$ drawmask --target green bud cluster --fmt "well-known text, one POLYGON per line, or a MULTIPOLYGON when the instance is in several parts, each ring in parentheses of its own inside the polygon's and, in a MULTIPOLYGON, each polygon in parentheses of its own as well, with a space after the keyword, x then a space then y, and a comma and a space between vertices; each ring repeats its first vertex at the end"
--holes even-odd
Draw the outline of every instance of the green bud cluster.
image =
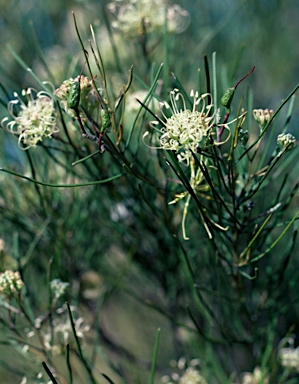
POLYGON ((249 134, 248 130, 246 130, 240 129, 239 132, 239 139, 242 147, 245 147, 249 139, 249 134))

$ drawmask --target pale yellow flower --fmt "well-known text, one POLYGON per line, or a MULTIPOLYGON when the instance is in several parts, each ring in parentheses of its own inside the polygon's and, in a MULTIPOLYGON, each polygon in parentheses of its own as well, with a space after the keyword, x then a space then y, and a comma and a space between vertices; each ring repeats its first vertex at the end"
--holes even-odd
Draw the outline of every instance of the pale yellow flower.
POLYGON ((290 347, 286 347, 279 350, 278 356, 281 366, 290 371, 294 371, 298 373, 299 373, 299 347, 295 348, 290 347))
MULTIPOLYGON (((48 327, 47 332, 43 336, 44 345, 46 349, 50 351, 54 354, 63 354, 68 343, 71 347, 76 345, 75 339, 69 316, 62 310, 61 316, 53 319, 51 326, 48 327)), ((73 318, 77 338, 82 342, 83 342, 85 338, 85 334, 90 331, 90 326, 85 323, 83 317, 78 317, 77 319, 73 318)), ((57 312, 61 312, 58 309, 57 312)))
POLYGON ((260 367, 255 367, 252 373, 250 372, 246 372, 242 375, 242 379, 241 383, 244 384, 269 384, 269 379, 268 375, 263 374, 263 373, 260 367))
POLYGON ((115 17, 115 19, 112 23, 113 27, 123 33, 127 38, 134 38, 143 35, 144 33, 159 32, 163 31, 165 23, 165 13, 166 11, 167 23, 169 32, 176 33, 181 33, 190 25, 190 17, 189 13, 177 4, 169 6, 167 6, 165 0, 120 0, 108 4, 108 8, 115 17))
POLYGON ((270 120, 274 114, 274 111, 271 109, 254 109, 253 112, 253 116, 254 118, 257 122, 261 130, 263 130, 270 120))
POLYGON ((174 372, 169 375, 166 375, 161 378, 161 382, 167 384, 207 384, 207 382, 200 372, 199 367, 199 359, 194 359, 188 362, 186 360, 183 356, 176 362, 171 362, 171 365, 175 368, 177 368, 179 372, 174 372))
POLYGON ((14 96, 16 98, 8 103, 8 110, 13 118, 13 120, 7 123, 8 118, 4 118, 1 123, 2 126, 12 133, 19 137, 18 142, 21 149, 25 150, 31 147, 35 147, 38 142, 43 140, 44 137, 51 137, 53 133, 58 132, 58 128, 56 127, 55 108, 53 99, 45 92, 38 92, 34 98, 33 94, 34 90, 30 88, 23 90, 22 94, 27 100, 27 104, 15 91, 14 96), (17 106, 21 107, 19 111, 16 115, 13 109, 17 106))
POLYGON ((288 151, 291 150, 296 147, 296 139, 292 134, 288 133, 282 133, 278 135, 277 140, 277 144, 282 152, 284 150, 288 151))
MULTIPOLYGON (((208 93, 199 96, 198 92, 191 91, 190 96, 192 102, 192 106, 189 110, 185 99, 178 89, 174 89, 170 94, 170 105, 166 102, 161 103, 161 110, 163 117, 163 127, 158 129, 159 121, 151 121, 150 126, 160 133, 159 139, 161 145, 157 149, 171 150, 176 152, 179 161, 189 165, 192 153, 196 153, 198 148, 211 131, 212 127, 218 123, 217 117, 211 97, 208 93)), ((144 137, 148 135, 148 132, 145 132, 144 137)))
POLYGON ((178 383, 181 384, 207 384, 206 380, 205 379, 200 373, 198 370, 192 367, 188 367, 184 373, 179 379, 178 383))
POLYGON ((54 297, 53 298, 55 301, 59 299, 64 294, 66 290, 69 285, 69 283, 65 282, 63 282, 59 279, 55 279, 50 282, 50 288, 52 293, 54 297))
POLYGON ((1 273, 0 274, 0 294, 12 295, 21 290, 24 284, 22 280, 18 271, 14 272, 11 270, 6 270, 5 272, 1 273))

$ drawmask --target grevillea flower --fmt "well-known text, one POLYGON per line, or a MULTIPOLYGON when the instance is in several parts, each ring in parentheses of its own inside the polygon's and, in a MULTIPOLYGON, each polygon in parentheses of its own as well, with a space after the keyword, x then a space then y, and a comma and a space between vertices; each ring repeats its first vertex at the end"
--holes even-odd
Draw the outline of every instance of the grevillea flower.
MULTIPOLYGON (((156 148, 175 151, 177 155, 178 160, 188 165, 192 156, 192 152, 196 153, 199 146, 202 145, 204 140, 211 132, 212 127, 218 124, 218 118, 213 106, 211 95, 207 93, 199 96, 198 92, 191 91, 190 96, 193 101, 191 109, 187 108, 187 104, 185 99, 178 89, 174 89, 170 94, 170 105, 166 102, 161 102, 161 111, 164 119, 162 128, 156 128, 162 123, 158 121, 153 121, 149 124, 160 134, 159 140, 161 145, 156 148)), ((145 137, 148 135, 148 131, 143 136, 145 137)))
POLYGON ((252 373, 250 372, 244 372, 241 376, 241 384, 257 384, 261 383, 265 384, 269 384, 269 375, 265 374, 260 367, 255 367, 252 373))
POLYGON ((291 150, 296 147, 296 139, 292 134, 288 133, 282 133, 278 135, 277 140, 277 144, 282 152, 284 150, 288 151, 291 150))
POLYGON ((28 99, 26 104, 15 91, 14 96, 16 98, 8 103, 8 110, 13 118, 13 120, 4 125, 9 120, 7 117, 2 120, 1 125, 6 129, 19 137, 18 142, 21 149, 25 150, 31 147, 35 147, 38 142, 43 140, 44 137, 51 137, 53 133, 58 132, 58 128, 56 127, 56 123, 54 101, 47 93, 42 91, 37 93, 33 89, 29 88, 22 91, 22 95, 28 99), (14 109, 18 105, 20 108, 18 114, 15 114, 14 109), (35 92, 37 96, 32 95, 35 92))
POLYGON ((8 295, 10 295, 20 291, 24 284, 22 280, 18 271, 14 272, 11 270, 6 270, 5 272, 1 273, 0 274, 0 293, 8 295))
POLYGON ((189 13, 178 5, 166 6, 166 2, 163 0, 154 0, 150 1, 146 0, 119 0, 112 3, 108 4, 108 8, 113 15, 115 15, 115 19, 112 23, 112 26, 123 33, 127 37, 132 38, 140 36, 146 33, 163 31, 165 23, 165 8, 166 10, 167 24, 169 32, 176 33, 181 33, 190 25, 190 17, 189 13))
POLYGON ((278 354, 277 356, 281 366, 286 370, 290 372, 294 372, 299 373, 299 347, 294 348, 295 341, 295 337, 292 335, 290 336, 282 339, 279 344, 278 347, 278 354))
MULTIPOLYGON (((199 152, 199 149, 206 148, 210 145, 220 145, 226 142, 230 136, 230 131, 229 124, 239 119, 239 127, 244 123, 246 113, 242 113, 237 119, 220 124, 220 115, 219 110, 216 110, 211 95, 207 93, 200 95, 192 90, 188 99, 177 89, 170 91, 170 103, 164 101, 160 103, 163 119, 159 119, 150 123, 150 125, 158 135, 159 146, 150 146, 146 144, 151 148, 169 150, 175 152, 178 160, 189 167, 190 173, 189 184, 195 193, 201 192, 206 192, 209 188, 202 171, 197 165, 192 154, 199 152), (229 131, 228 135, 223 141, 217 131, 218 127, 222 134, 225 129, 229 131), (207 139, 217 132, 217 142, 207 139)), ((185 191, 175 195, 175 199, 168 204, 173 204, 185 198, 186 197, 185 205, 182 220, 183 239, 188 240, 186 233, 185 223, 191 198, 189 191, 185 191)), ((201 212, 200 213, 209 238, 213 237, 206 222, 201 212)), ((207 160, 202 153, 199 161, 204 163, 208 170, 207 160)), ((227 230, 228 227, 224 228, 219 225, 209 218, 209 221, 222 230, 227 230)), ((143 134, 143 140, 149 135, 148 131, 143 134)))
POLYGON ((69 283, 65 282, 63 282, 59 279, 55 279, 50 282, 50 289, 53 295, 53 300, 56 301, 63 295, 65 294, 65 292, 69 285, 69 283))
MULTIPOLYGON (((51 324, 43 335, 43 340, 45 348, 51 352, 56 355, 65 353, 65 347, 69 344, 71 348, 75 346, 75 342, 74 338, 72 325, 69 317, 66 317, 63 311, 61 317, 54 318, 51 324)), ((84 341, 86 334, 90 331, 90 326, 85 323, 84 318, 80 317, 73 320, 74 325, 76 333, 76 337, 80 340, 81 346, 84 341)))
POLYGON ((264 109, 266 110, 260 109, 254 109, 253 112, 253 116, 259 125, 261 130, 263 130, 266 126, 274 114, 274 111, 271 109, 264 109))
POLYGON ((161 382, 167 384, 207 384, 207 382, 200 372, 199 359, 194 359, 189 362, 183 357, 178 360, 178 362, 172 361, 171 364, 178 372, 174 372, 168 376, 169 375, 161 377, 161 382))

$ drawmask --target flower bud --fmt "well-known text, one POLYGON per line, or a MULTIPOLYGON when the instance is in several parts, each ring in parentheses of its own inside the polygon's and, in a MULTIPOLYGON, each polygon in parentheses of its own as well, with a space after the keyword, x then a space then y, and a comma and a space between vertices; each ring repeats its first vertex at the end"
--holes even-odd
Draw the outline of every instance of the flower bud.
MULTIPOLYGON (((55 94, 62 100, 62 104, 67 113, 71 116, 75 118, 75 114, 74 110, 83 107, 81 108, 91 115, 97 106, 99 106, 97 91, 92 85, 92 81, 86 76, 81 75, 75 79, 71 78, 63 82, 58 89, 55 90, 55 94)), ((84 116, 79 115, 84 119, 84 116)))
POLYGON ((239 132, 239 139, 242 147, 245 147, 247 143, 249 138, 249 134, 248 130, 243 131, 243 129, 240 129, 239 132))
POLYGON ((260 109, 254 109, 253 112, 253 116, 254 118, 257 122, 261 130, 263 130, 273 116, 274 112, 273 110, 265 109, 266 110, 260 109))
POLYGON ((221 104, 228 109, 230 108, 230 105, 233 98, 235 92, 235 88, 233 86, 232 88, 228 88, 225 92, 221 99, 221 104))
POLYGON ((11 271, 13 270, 6 270, 5 272, 1 273, 0 274, 0 293, 8 295, 12 295, 17 292, 21 290, 21 289, 24 284, 22 280, 18 271, 16 272, 11 271))
POLYGON ((80 81, 78 80, 73 83, 70 88, 68 97, 67 102, 67 106, 72 109, 77 110, 79 105, 80 99, 80 81))
POLYGON ((110 115, 108 111, 104 109, 101 110, 102 127, 102 131, 104 132, 105 130, 110 128, 111 126, 111 122, 110 115))
POLYGON ((288 151, 291 150, 296 147, 296 139, 292 134, 288 133, 282 133, 278 135, 277 140, 277 144, 282 152, 284 150, 288 151))

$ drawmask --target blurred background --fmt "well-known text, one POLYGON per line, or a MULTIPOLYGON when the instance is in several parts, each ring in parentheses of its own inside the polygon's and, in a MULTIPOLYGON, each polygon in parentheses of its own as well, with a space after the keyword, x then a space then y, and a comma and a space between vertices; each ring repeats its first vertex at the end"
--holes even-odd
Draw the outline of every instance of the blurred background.
MULTIPOLYGON (((200 67, 203 54, 211 55, 215 51, 218 57, 218 61, 224 63, 228 72, 235 75, 234 82, 255 65, 257 70, 250 80, 254 89, 256 107, 275 109, 275 104, 285 97, 295 84, 297 79, 299 50, 296 43, 298 32, 298 3, 294 0, 256 0, 192 1, 176 1, 191 14, 191 24, 183 33, 176 36, 171 68, 175 65, 176 74, 186 82, 193 75, 189 70, 190 64, 197 63, 200 67)), ((109 1, 47 1, 1 1, 1 71, 2 75, 1 82, 11 88, 28 85, 23 72, 7 49, 9 43, 30 67, 37 69, 39 65, 39 58, 35 48, 37 43, 45 56, 58 82, 65 78, 70 56, 81 54, 73 23, 72 12, 75 12, 81 32, 86 42, 90 38, 89 27, 90 23, 99 30, 105 25, 102 13, 109 1)), ((103 47, 106 37, 103 31, 103 41, 99 40, 99 44, 103 47)), ((126 57, 125 65, 131 64, 130 57, 126 57)), ((137 68, 139 63, 133 63, 137 68)))

